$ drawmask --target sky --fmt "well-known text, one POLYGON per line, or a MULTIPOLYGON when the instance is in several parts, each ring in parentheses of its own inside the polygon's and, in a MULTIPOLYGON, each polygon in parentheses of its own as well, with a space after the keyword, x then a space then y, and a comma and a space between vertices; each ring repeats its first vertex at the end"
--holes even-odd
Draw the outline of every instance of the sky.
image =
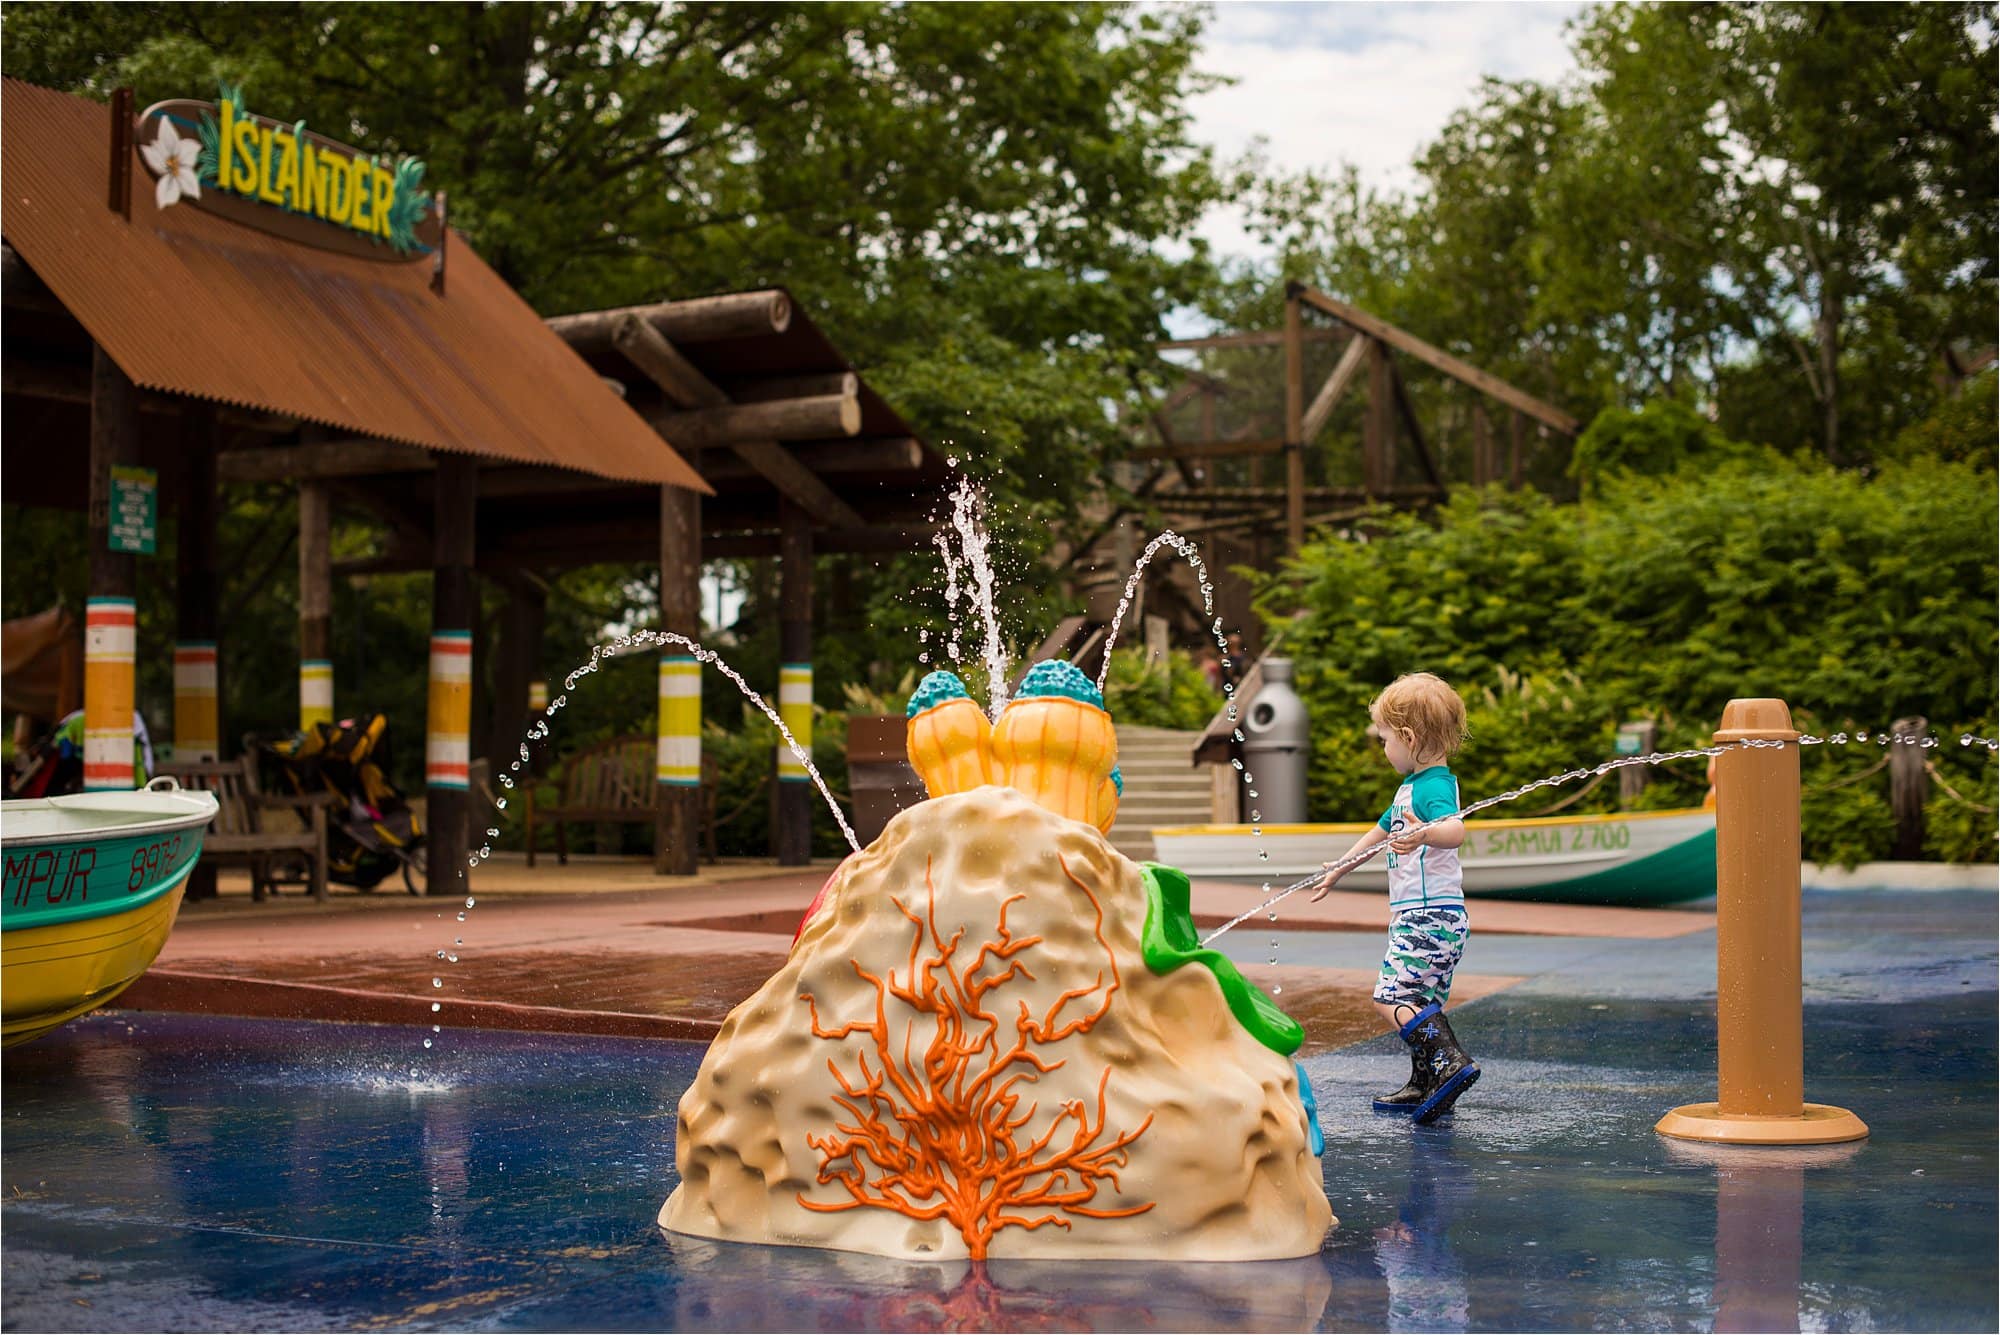
MULTIPOLYGON (((1261 135, 1273 166, 1292 171, 1354 163, 1370 185, 1406 187, 1414 183, 1411 161, 1456 110, 1472 102, 1482 75, 1555 82, 1575 70, 1563 26, 1587 6, 1580 3, 1283 3, 1224 0, 1214 6, 1199 67, 1238 81, 1192 100, 1195 137, 1216 147, 1224 159, 1242 153, 1261 135)), ((1220 255, 1249 256, 1255 249, 1232 210, 1217 210, 1202 230, 1220 255)))

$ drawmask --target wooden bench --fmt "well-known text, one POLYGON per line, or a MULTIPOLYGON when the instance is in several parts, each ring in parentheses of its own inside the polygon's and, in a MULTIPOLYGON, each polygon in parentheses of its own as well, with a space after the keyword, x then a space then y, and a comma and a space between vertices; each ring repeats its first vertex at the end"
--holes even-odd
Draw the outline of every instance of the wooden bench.
MULTIPOLYGON (((538 809, 533 781, 525 783, 526 866, 536 866, 539 823, 549 823, 555 826, 558 863, 567 864, 569 822, 654 824, 657 818, 660 786, 657 779, 657 742, 650 736, 626 736, 605 741, 574 754, 561 767, 559 804, 538 809)), ((700 821, 709 861, 715 861, 715 834, 712 812, 712 758, 704 756, 700 821)))
POLYGON ((218 802, 218 813, 203 841, 202 860, 250 867, 254 900, 261 901, 278 881, 272 868, 281 860, 302 855, 307 866, 307 884, 314 899, 324 904, 328 895, 327 810, 337 800, 330 794, 286 796, 263 792, 254 755, 227 762, 176 762, 160 765, 159 773, 173 776, 183 788, 213 792, 218 802), (268 828, 265 816, 275 811, 291 811, 306 823, 304 828, 268 828))

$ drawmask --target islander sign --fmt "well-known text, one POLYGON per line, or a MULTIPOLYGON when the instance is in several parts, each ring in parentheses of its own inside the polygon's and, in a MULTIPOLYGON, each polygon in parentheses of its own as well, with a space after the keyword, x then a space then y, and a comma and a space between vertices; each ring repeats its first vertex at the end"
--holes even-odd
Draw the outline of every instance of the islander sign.
POLYGON ((155 200, 161 209, 185 203, 287 239, 333 251, 382 260, 415 260, 431 253, 438 244, 442 228, 430 194, 422 189, 424 164, 415 158, 368 154, 309 131, 302 120, 289 125, 247 112, 241 91, 225 86, 217 104, 177 99, 156 104, 140 114, 135 132, 139 154, 156 181, 155 200))

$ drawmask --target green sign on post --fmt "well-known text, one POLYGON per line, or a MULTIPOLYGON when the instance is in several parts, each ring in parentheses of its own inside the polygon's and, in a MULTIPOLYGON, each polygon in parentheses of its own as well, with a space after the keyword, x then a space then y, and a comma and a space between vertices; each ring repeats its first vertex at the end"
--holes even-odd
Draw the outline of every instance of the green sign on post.
POLYGON ((149 555, 156 551, 157 523, 157 474, 155 470, 134 466, 114 465, 111 470, 111 497, 108 544, 111 551, 149 555))

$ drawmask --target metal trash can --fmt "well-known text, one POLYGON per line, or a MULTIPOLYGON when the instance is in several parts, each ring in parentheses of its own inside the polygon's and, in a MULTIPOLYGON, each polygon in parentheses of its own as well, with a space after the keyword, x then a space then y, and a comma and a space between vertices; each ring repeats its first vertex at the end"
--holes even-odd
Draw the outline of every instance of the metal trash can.
POLYGON ((1292 687, 1293 662, 1286 658, 1267 658, 1263 664, 1263 685, 1247 708, 1242 726, 1244 765, 1254 778, 1245 786, 1258 792, 1257 798, 1244 797, 1244 809, 1262 824, 1298 824, 1307 820, 1307 777, 1310 752, 1309 719, 1305 704, 1292 687))

